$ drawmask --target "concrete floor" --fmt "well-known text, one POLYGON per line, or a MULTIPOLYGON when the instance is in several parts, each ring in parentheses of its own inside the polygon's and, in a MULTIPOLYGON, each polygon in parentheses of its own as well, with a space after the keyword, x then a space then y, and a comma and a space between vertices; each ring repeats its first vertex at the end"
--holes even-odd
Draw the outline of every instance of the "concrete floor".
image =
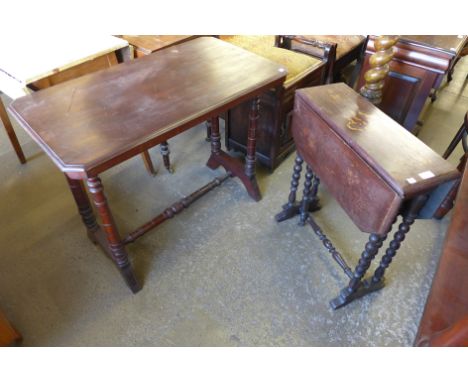
MULTIPOLYGON (((238 180, 229 180, 177 217, 159 227, 128 247, 137 275, 145 283, 142 292, 132 295, 111 262, 88 240, 63 176, 38 146, 16 125, 14 125, 28 159, 27 165, 20 165, 7 140, 4 130, 0 128, 0 260, 0 307, 23 335, 26 346, 410 346, 413 341, 438 260, 450 216, 440 221, 417 221, 388 271, 386 288, 336 311, 330 309, 328 303, 345 284, 346 278, 308 227, 298 227, 295 219, 276 225, 273 217, 287 197, 293 160, 292 155, 271 175, 259 168, 259 181, 264 197, 259 203, 252 202, 238 180)), ((204 126, 200 126, 170 141, 176 173, 172 176, 163 169, 157 148, 151 151, 160 173, 155 178, 148 176, 140 158, 135 158, 103 174, 102 178, 116 219, 122 234, 144 222, 184 195, 188 194, 210 180, 215 174, 204 165, 209 153, 209 144, 204 141, 204 126)), ((424 126, 419 137, 441 154, 461 123, 468 106, 468 89, 463 81, 468 70, 468 60, 464 59, 458 65, 453 82, 442 87, 438 100, 423 112, 424 126)), ((324 208, 316 214, 316 219, 353 265, 359 257, 368 236, 358 231, 323 187, 320 194, 324 208)), ((460 146, 450 160, 456 164, 461 154, 460 146)))

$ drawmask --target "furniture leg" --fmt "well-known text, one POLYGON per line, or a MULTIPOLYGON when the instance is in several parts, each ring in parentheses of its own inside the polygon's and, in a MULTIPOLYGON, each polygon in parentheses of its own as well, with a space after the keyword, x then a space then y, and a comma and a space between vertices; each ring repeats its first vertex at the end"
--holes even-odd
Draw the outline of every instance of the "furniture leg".
POLYGON ((169 145, 167 141, 165 141, 160 144, 160 150, 163 158, 163 162, 165 167, 169 173, 173 173, 174 171, 172 167, 171 168, 170 157, 169 145))
POLYGON ((205 122, 206 126, 206 136, 205 140, 208 142, 212 141, 211 140, 211 120, 208 120, 205 122))
POLYGON ((280 222, 286 220, 294 216, 298 213, 299 209, 299 205, 296 201, 296 195, 299 182, 301 175, 303 160, 301 156, 297 153, 293 169, 293 173, 291 182, 290 191, 288 198, 288 202, 282 206, 283 210, 275 216, 275 221, 280 222))
POLYGON ((146 168, 149 174, 154 175, 152 176, 156 175, 156 172, 153 165, 149 152, 147 150, 143 152, 142 151, 141 155, 146 168))
MULTIPOLYGON (((275 221, 280 222, 289 219, 295 216, 300 213, 300 209, 301 203, 296 201, 296 195, 299 182, 301 175, 303 160, 297 153, 293 169, 293 173, 291 183, 290 192, 288 198, 288 202, 282 206, 282 211, 275 216, 275 221)), ((317 187, 313 187, 312 190, 313 199, 309 202, 309 212, 313 212, 319 210, 321 207, 318 199, 316 196, 318 189, 318 177, 316 177, 317 181, 317 187)))
POLYGON ((259 117, 259 104, 260 100, 257 96, 255 99, 251 101, 251 105, 249 115, 249 124, 247 140, 246 158, 245 169, 245 174, 250 178, 254 178, 256 169, 255 170, 256 158, 256 133, 257 125, 259 117))
POLYGON ((13 128, 13 127, 9 118, 2 100, 0 98, 0 118, 3 123, 5 129, 7 133, 13 147, 20 162, 22 164, 26 163, 26 159, 13 128))
POLYGON ((309 206, 311 198, 310 197, 312 185, 312 179, 314 178, 314 174, 311 169, 307 164, 306 168, 306 172, 303 193, 303 197, 300 206, 300 218, 299 225, 303 226, 307 220, 309 216, 309 206))
POLYGON ((113 260, 117 266, 129 288, 135 293, 138 292, 141 288, 136 279, 127 253, 121 240, 105 196, 103 190, 103 186, 99 177, 92 177, 87 179, 87 184, 97 210, 102 222, 102 227, 106 235, 108 247, 113 260))
POLYGON ((81 217, 83 222, 87 229, 88 236, 93 243, 97 244, 96 234, 99 229, 99 226, 96 220, 92 207, 85 189, 84 184, 82 180, 71 179, 65 174, 66 179, 68 184, 76 203, 81 217))
POLYGON ((403 222, 399 225, 398 230, 394 235, 393 239, 390 243, 382 259, 371 280, 371 285, 381 284, 383 287, 383 278, 386 268, 388 268, 401 244, 405 238, 415 220, 419 211, 423 206, 427 199, 427 195, 420 195, 412 203, 407 213, 403 217, 403 222))
POLYGON ((443 155, 443 158, 446 159, 451 155, 455 148, 462 139, 464 134, 468 134, 468 125, 466 121, 468 121, 468 117, 465 116, 465 121, 460 128, 453 139, 450 143, 443 155))
POLYGON ((261 200, 261 194, 257 182, 255 174, 256 154, 256 132, 259 113, 259 97, 255 97, 251 102, 251 106, 249 116, 249 123, 247 149, 246 162, 244 168, 238 159, 232 157, 225 153, 221 148, 219 128, 219 121, 218 116, 211 118, 211 156, 207 162, 207 166, 212 169, 217 169, 220 165, 224 167, 228 173, 239 178, 249 194, 255 201, 261 200))
POLYGON ((367 284, 363 284, 362 279, 369 268, 372 261, 375 257, 384 240, 386 235, 382 236, 375 234, 371 234, 359 261, 355 269, 352 277, 347 287, 342 289, 338 297, 330 301, 330 304, 333 309, 336 309, 346 305, 352 301, 364 295, 377 290, 381 288, 384 285, 377 284, 373 284, 370 288, 367 284))

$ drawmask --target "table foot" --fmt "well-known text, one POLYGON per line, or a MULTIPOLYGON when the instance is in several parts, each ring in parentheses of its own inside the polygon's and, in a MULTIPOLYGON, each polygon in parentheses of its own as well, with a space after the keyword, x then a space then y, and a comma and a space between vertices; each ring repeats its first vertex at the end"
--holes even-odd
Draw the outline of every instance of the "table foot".
POLYGON ((256 178, 255 176, 251 177, 247 176, 244 171, 244 167, 242 163, 237 159, 232 157, 223 151, 221 150, 216 154, 212 153, 206 164, 209 168, 214 170, 220 166, 224 167, 226 171, 231 173, 235 177, 239 178, 243 184, 247 191, 250 196, 256 201, 261 200, 261 195, 256 178))
POLYGON ((331 308, 335 310, 344 306, 357 299, 381 289, 384 287, 384 279, 382 279, 377 283, 373 283, 369 280, 364 280, 358 289, 352 293, 348 295, 348 288, 343 288, 339 296, 334 299, 330 301, 331 308))
MULTIPOLYGON (((282 211, 275 215, 276 222, 281 222, 287 220, 296 216, 300 214, 300 210, 301 204, 300 202, 296 202, 292 204, 287 203, 282 206, 282 211)), ((310 212, 314 212, 320 210, 322 207, 318 198, 316 198, 309 203, 308 210, 310 212)))

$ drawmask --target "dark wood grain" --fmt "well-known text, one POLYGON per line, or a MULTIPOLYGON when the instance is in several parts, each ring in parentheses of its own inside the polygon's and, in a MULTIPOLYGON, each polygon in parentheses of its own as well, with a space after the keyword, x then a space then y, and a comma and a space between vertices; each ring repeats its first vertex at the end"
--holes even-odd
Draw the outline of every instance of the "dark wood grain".
POLYGON ((380 289, 384 286, 384 275, 415 220, 422 215, 421 211, 434 189, 440 185, 449 185, 459 174, 455 167, 435 153, 423 143, 381 111, 377 107, 343 83, 297 90, 296 94, 292 126, 292 131, 299 158, 293 169, 293 178, 288 202, 276 217, 277 222, 292 216, 284 211, 292 211, 302 160, 307 164, 307 170, 301 206, 299 210, 299 226, 308 223, 338 264, 351 280, 330 303, 333 309, 341 308, 356 299, 380 289), (309 212, 309 204, 316 196, 320 178, 327 191, 333 196, 360 230, 371 233, 354 272, 309 212), (387 238, 399 214, 404 217, 372 277, 364 278, 379 250, 387 238))
POLYGON ((178 134, 212 116, 217 115, 265 90, 282 83, 286 74, 280 66, 246 51, 214 38, 201 37, 167 50, 163 50, 146 57, 70 81, 14 101, 9 107, 23 127, 50 156, 62 171, 96 174, 178 134))
MULTIPOLYGON (((409 197, 432 187, 440 182, 458 177, 459 173, 451 164, 413 135, 407 131, 377 108, 346 85, 341 83, 298 90, 297 97, 313 99, 314 102, 300 103, 298 107, 309 107, 316 113, 328 124, 333 127, 333 131, 337 134, 355 151, 365 160, 366 164, 376 171, 400 196, 409 197), (428 178, 424 179, 424 174, 427 170, 431 172, 428 178), (416 181, 413 184, 407 181, 412 178, 416 181)), ((311 137, 301 137, 304 143, 311 137)), ((314 141, 314 146, 322 143, 314 141)))

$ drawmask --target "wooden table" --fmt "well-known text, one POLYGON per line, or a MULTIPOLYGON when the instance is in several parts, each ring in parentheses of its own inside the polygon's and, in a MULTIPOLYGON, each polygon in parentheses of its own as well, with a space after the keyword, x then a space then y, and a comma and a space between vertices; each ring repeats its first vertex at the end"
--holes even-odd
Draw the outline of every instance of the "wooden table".
MULTIPOLYGON (((457 57, 467 40, 468 36, 433 36, 429 35, 423 36, 411 36, 401 36, 394 48, 395 54, 389 65, 390 71, 386 80, 382 101, 379 108, 411 132, 417 134, 419 128, 417 124, 419 116, 428 97, 437 91, 445 75, 449 73, 457 57)), ((369 68, 369 58, 375 51, 374 42, 376 37, 370 35, 363 67, 357 87, 359 90, 364 84, 364 74, 369 68)))
MULTIPOLYGON (((2 48, 0 52, 0 91, 13 99, 19 98, 36 90, 40 90, 73 78, 117 64, 117 53, 124 60, 132 58, 133 54, 129 45, 125 40, 111 36, 100 35, 86 36, 44 36, 32 34, 13 38, 7 38, 2 41, 2 48)), ((10 140, 21 163, 25 163, 26 159, 17 138, 7 114, 3 103, 0 99, 0 118, 6 130, 10 140)))
POLYGON ((436 199, 443 200, 442 191, 448 191, 459 174, 456 168, 368 101, 343 83, 296 90, 292 130, 297 152, 288 200, 276 218, 278 222, 300 214, 300 224, 308 223, 349 278, 349 283, 331 303, 333 309, 339 308, 364 295, 384 287, 384 274, 416 218, 426 217, 427 211, 426 206, 436 199), (333 196, 359 229, 371 234, 358 263, 352 270, 309 213, 319 208, 317 193, 320 182, 324 183, 329 193, 333 196), (373 275, 367 280, 363 279, 378 251, 383 245, 397 219, 398 215, 402 215, 403 219, 373 275), (295 200, 303 161, 307 165, 302 202, 298 204, 295 200))
POLYGON ((258 201, 261 197, 255 175, 256 126, 259 113, 258 97, 263 92, 282 85, 287 71, 273 62, 214 38, 202 37, 169 49, 49 88, 16 100, 10 106, 10 110, 21 125, 65 174, 90 238, 94 243, 99 243, 116 264, 131 290, 136 293, 141 287, 135 278, 125 249, 126 245, 187 207, 195 200, 231 176, 236 176, 241 180, 251 197, 258 201), (119 236, 98 174, 202 122, 211 118, 212 127, 211 154, 206 165, 212 169, 223 166, 228 172, 220 177, 168 208, 164 212, 123 239, 119 236), (247 153, 245 167, 240 160, 231 157, 221 150, 218 115, 232 107, 249 99, 251 103, 247 153), (84 187, 83 180, 87 181, 88 188, 102 222, 102 228, 98 225, 84 187))

